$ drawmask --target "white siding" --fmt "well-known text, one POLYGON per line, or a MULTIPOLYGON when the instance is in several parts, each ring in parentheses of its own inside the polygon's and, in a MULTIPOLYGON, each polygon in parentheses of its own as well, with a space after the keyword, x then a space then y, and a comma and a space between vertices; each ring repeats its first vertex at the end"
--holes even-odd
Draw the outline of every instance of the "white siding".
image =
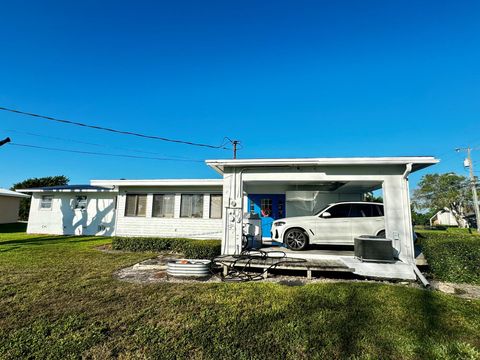
POLYGON ((34 193, 32 197, 27 232, 28 233, 67 235, 114 235, 115 205, 115 198, 116 194, 112 193, 34 193), (74 209, 75 199, 79 195, 87 195, 87 208, 84 210, 74 209), (53 197, 51 209, 40 209, 40 203, 43 195, 52 195, 53 197))
MULTIPOLYGON (((181 193, 175 193, 175 201, 174 218, 160 218, 152 217, 152 205, 153 193, 148 193, 147 198, 147 216, 143 217, 129 217, 125 216, 126 191, 118 196, 118 206, 116 224, 116 236, 141 236, 164 237, 181 237, 201 239, 221 239, 222 233, 222 219, 210 219, 209 216, 209 193, 204 193, 203 218, 180 218, 181 193)), ((182 193, 192 193, 189 189, 185 189, 182 193)), ((154 193, 162 193, 162 191, 155 191, 154 193)), ((132 193, 137 192, 132 190, 132 193)))

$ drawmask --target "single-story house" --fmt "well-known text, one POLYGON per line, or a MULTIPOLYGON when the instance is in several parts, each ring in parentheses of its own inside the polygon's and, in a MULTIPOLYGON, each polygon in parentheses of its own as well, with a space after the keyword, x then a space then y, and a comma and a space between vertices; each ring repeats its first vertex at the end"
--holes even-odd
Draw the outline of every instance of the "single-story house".
POLYGON ((17 222, 19 218, 19 212, 20 200, 23 198, 29 198, 29 195, 5 189, 0 189, 0 224, 13 223, 17 222))
POLYGON ((463 223, 459 224, 457 220, 453 214, 452 213, 450 209, 446 208, 440 210, 431 217, 429 221, 431 227, 432 226, 440 225, 445 226, 462 226, 462 227, 466 226, 467 221, 463 219, 463 223))
MULTIPOLYGON (((76 185, 18 190, 33 194, 27 233, 92 235, 189 237, 200 239, 222 239, 222 254, 239 254, 242 249, 243 220, 244 213, 252 211, 261 214, 263 238, 269 238, 272 221, 285 217, 315 214, 319 209, 332 202, 362 200, 366 192, 383 191, 386 236, 391 240, 400 263, 409 265, 407 271, 397 277, 410 278, 415 276, 410 265, 414 263, 413 235, 408 180, 409 174, 439 162, 434 157, 359 157, 352 158, 241 159, 231 160, 207 160, 206 164, 220 175, 220 179, 146 180, 91 180, 89 185, 76 185)), ((359 274, 367 273, 378 264, 356 265, 359 274)), ((308 251, 302 251, 300 255, 293 256, 307 257, 308 251)), ((344 259, 348 263, 354 260, 344 259)))

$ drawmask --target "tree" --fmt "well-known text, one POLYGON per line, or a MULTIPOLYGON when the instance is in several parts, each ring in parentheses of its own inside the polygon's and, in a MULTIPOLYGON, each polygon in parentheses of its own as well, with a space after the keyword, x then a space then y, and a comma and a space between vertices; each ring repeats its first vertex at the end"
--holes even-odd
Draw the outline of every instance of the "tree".
MULTIPOLYGON (((25 189, 38 187, 57 186, 67 185, 69 181, 69 178, 63 175, 58 176, 54 176, 39 178, 30 178, 18 183, 12 184, 11 190, 20 189, 25 189)), ((19 220, 28 220, 29 212, 30 208, 31 198, 21 199, 20 203, 19 216, 19 220)))
POLYGON ((381 196, 375 196, 373 192, 369 192, 364 194, 364 201, 372 202, 383 203, 383 197, 381 196))
POLYGON ((429 225, 429 222, 430 218, 437 212, 434 210, 430 210, 423 212, 419 212, 415 210, 413 206, 412 207, 412 220, 415 225, 429 225))
POLYGON ((431 211, 438 211, 447 207, 455 217, 459 225, 464 224, 464 217, 466 209, 471 206, 471 194, 469 181, 466 177, 453 173, 447 173, 445 174, 428 174, 423 176, 418 184, 418 188, 414 191, 412 203, 415 209, 422 210, 427 209, 431 211))

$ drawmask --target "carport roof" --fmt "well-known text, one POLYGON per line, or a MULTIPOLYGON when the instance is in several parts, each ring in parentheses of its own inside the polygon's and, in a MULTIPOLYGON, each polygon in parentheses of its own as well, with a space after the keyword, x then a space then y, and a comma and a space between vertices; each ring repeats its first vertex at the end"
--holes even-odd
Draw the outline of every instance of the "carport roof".
POLYGON ((206 160, 206 164, 222 175, 226 167, 261 167, 284 166, 331 166, 366 165, 403 165, 412 164, 412 172, 419 170, 439 162, 439 160, 431 156, 414 156, 412 157, 358 157, 336 158, 294 158, 272 159, 228 159, 206 160))

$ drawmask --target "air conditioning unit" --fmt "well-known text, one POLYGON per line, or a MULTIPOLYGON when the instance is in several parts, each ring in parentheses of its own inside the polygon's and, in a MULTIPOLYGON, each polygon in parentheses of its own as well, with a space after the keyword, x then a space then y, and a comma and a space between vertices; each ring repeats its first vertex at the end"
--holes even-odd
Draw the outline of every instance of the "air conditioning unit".
POLYGON ((358 237, 354 238, 354 251, 355 257, 362 261, 381 262, 395 262, 394 253, 391 239, 387 239, 377 236, 363 235, 358 237))

